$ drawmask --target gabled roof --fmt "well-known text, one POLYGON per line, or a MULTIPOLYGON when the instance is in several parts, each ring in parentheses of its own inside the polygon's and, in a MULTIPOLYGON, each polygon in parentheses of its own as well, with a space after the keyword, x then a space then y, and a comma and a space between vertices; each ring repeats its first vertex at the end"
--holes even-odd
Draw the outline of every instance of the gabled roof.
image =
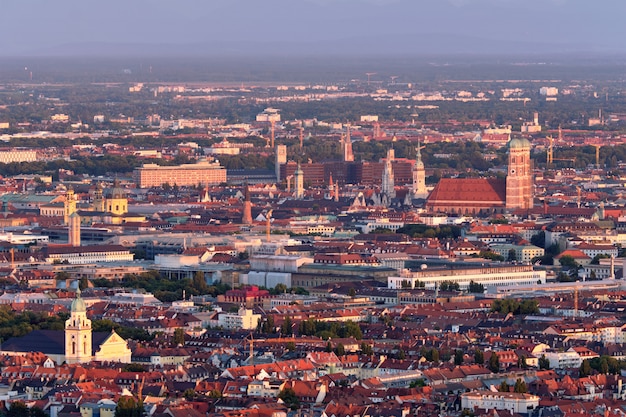
POLYGON ((463 202, 482 203, 490 206, 499 205, 505 205, 506 201, 506 181, 502 179, 488 178, 445 178, 440 180, 431 193, 428 198, 428 204, 463 204, 463 202))
MULTIPOLYGON (((1 345, 2 351, 25 352, 42 352, 49 355, 53 354, 60 355, 65 354, 65 335, 64 331, 50 330, 35 330, 21 337, 14 337, 9 339, 1 345)), ((97 351, 105 340, 112 334, 108 332, 92 332, 92 356, 97 351)))

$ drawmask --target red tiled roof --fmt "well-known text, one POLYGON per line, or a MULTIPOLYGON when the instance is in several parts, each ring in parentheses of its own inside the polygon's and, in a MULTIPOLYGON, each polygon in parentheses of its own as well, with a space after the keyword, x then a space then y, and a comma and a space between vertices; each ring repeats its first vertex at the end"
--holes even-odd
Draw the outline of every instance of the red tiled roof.
POLYGON ((446 204, 449 202, 455 204, 463 204, 463 202, 470 202, 474 204, 478 203, 487 206, 504 205, 506 202, 506 183, 504 179, 486 178, 457 178, 453 179, 445 178, 440 180, 431 193, 428 199, 428 204, 446 204))

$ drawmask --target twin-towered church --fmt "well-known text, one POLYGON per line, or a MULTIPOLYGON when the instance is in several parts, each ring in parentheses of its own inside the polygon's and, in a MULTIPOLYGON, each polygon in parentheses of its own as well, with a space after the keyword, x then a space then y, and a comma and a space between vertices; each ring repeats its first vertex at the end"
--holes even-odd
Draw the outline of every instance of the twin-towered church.
POLYGON ((527 139, 516 139, 509 140, 508 146, 509 151, 507 175, 506 179, 494 178, 453 178, 441 179, 430 194, 426 203, 427 210, 431 212, 441 212, 472 215, 479 214, 501 213, 505 211, 522 210, 530 210, 533 206, 533 191, 532 168, 530 154, 531 144, 527 139))

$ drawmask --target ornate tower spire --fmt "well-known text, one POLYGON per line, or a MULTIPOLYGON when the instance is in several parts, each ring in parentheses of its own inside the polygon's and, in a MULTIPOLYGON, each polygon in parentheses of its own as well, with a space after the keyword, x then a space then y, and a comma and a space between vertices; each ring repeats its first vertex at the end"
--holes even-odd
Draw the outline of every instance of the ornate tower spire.
POLYGON ((87 317, 86 310, 86 305, 81 296, 80 287, 76 292, 76 297, 71 304, 70 317, 65 323, 65 361, 70 364, 75 363, 83 363, 90 362, 92 358, 92 332, 91 321, 87 317))
POLYGON ((294 174, 295 184, 295 197, 296 199, 300 199, 304 198, 304 174, 301 168, 300 162, 299 164, 298 162, 297 168, 294 174))
POLYGON ((425 184, 425 168, 422 159, 420 143, 418 139, 418 145, 416 149, 417 156, 416 161, 412 168, 412 193, 414 198, 426 198, 428 195, 425 184))
POLYGON ((251 202, 250 197, 250 192, 248 183, 246 181, 244 192, 244 201, 242 221, 243 224, 248 225, 252 224, 251 202))
POLYGON ((389 149, 387 155, 384 165, 382 180, 381 194, 382 194, 390 199, 395 198, 395 180, 393 170, 392 162, 395 157, 395 153, 393 149, 389 149))

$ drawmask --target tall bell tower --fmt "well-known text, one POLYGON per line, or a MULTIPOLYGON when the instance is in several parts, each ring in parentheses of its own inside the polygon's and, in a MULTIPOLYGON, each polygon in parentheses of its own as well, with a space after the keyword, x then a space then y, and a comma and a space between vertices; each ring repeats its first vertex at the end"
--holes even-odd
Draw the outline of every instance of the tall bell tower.
POLYGON ((421 147, 419 141, 416 149, 417 157, 415 162, 412 168, 412 190, 414 198, 426 198, 428 194, 425 183, 425 169, 421 154, 421 147))
POLYGON ((76 297, 71 304, 70 318, 65 323, 65 360, 68 364, 79 363, 86 363, 92 361, 92 333, 91 320, 87 319, 86 309, 86 305, 84 301, 81 297, 80 289, 78 288, 76 293, 76 297))
POLYGON ((530 154, 531 145, 529 141, 525 139, 513 139, 508 143, 509 150, 508 171, 506 181, 506 209, 530 209, 533 205, 533 187, 532 172, 530 154))

